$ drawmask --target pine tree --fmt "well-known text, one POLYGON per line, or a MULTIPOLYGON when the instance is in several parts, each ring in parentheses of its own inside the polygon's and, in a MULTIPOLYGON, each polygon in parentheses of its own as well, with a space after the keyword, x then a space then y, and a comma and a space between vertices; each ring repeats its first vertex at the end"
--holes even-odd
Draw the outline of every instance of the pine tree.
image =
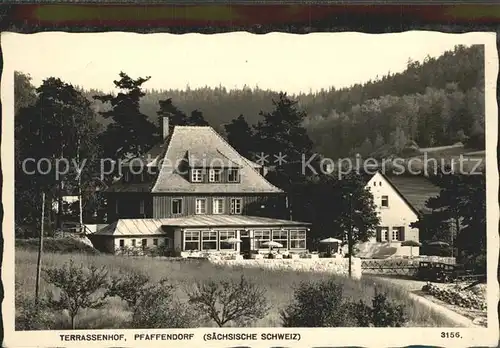
POLYGON ((197 110, 193 110, 191 113, 190 117, 187 120, 187 124, 193 126, 207 126, 209 125, 207 121, 204 119, 203 114, 201 111, 197 110))
POLYGON ((255 128, 259 147, 258 151, 268 154, 271 158, 274 156, 285 156, 286 162, 300 162, 304 155, 307 159, 312 153, 312 142, 309 137, 306 130, 303 126, 303 122, 306 116, 305 112, 299 109, 297 101, 289 98, 285 93, 281 93, 278 100, 273 100, 274 110, 271 112, 261 112, 260 115, 264 118, 263 122, 259 122, 255 128))
POLYGON ((81 188, 83 177, 90 168, 90 163, 96 159, 98 149, 97 138, 98 126, 95 121, 95 115, 90 107, 90 102, 70 84, 64 82, 57 78, 51 77, 43 81, 37 92, 36 102, 30 107, 21 109, 19 113, 19 122, 16 131, 16 136, 23 140, 19 145, 19 154, 21 158, 48 159, 52 168, 41 168, 41 171, 52 170, 46 175, 33 168, 16 171, 16 214, 28 216, 34 213, 29 207, 33 200, 36 206, 38 194, 33 194, 33 190, 46 193, 48 200, 58 199, 58 224, 62 218, 62 196, 77 189, 81 188), (74 169, 75 162, 85 170, 78 174, 74 169), (59 169, 55 166, 58 161, 60 165, 59 169), (86 163, 82 166, 84 158, 86 163))
POLYGON ((159 119, 158 123, 160 127, 163 125, 163 117, 169 117, 170 134, 173 127, 177 125, 179 126, 183 126, 188 124, 188 119, 185 113, 183 112, 174 105, 171 98, 168 98, 163 100, 159 100, 159 104, 160 108, 157 112, 159 119))
POLYGON ((252 128, 251 128, 242 114, 237 118, 232 120, 231 123, 224 125, 225 130, 227 134, 227 139, 230 144, 243 156, 247 158, 252 158, 252 153, 254 153, 256 148, 254 141, 254 136, 252 128))
POLYGON ((374 150, 374 148, 369 138, 366 138, 356 151, 362 156, 370 156, 374 150))
POLYGON ((114 81, 115 87, 121 90, 117 95, 108 94, 101 96, 96 95, 94 98, 103 102, 111 104, 111 110, 99 113, 104 117, 112 119, 113 123, 109 124, 102 138, 104 144, 105 156, 112 158, 122 158, 128 155, 137 156, 143 154, 156 143, 159 137, 159 128, 149 121, 147 116, 140 111, 140 99, 146 94, 141 90, 142 85, 150 79, 150 77, 133 79, 123 72, 119 72, 120 79, 114 81))

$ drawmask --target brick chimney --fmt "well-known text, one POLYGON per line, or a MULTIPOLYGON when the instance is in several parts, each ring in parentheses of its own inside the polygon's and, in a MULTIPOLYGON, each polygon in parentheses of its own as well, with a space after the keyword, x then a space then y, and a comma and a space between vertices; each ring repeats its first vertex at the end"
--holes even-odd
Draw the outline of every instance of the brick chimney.
POLYGON ((168 116, 164 116, 163 119, 162 132, 163 130, 163 140, 165 140, 169 134, 169 118, 168 116))

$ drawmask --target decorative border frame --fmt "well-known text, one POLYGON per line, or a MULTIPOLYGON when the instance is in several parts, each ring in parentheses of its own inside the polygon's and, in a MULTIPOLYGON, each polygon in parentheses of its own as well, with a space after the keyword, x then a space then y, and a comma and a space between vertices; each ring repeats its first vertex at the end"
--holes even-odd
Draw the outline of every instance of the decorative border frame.
MULTIPOLYGON (((158 32, 181 33, 195 32, 209 34, 236 31, 245 31, 262 34, 274 31, 302 34, 314 32, 345 31, 356 31, 370 33, 400 32, 410 30, 435 30, 452 33, 460 33, 470 31, 497 31, 497 48, 500 53, 500 5, 468 4, 440 5, 416 4, 396 5, 394 2, 374 5, 362 1, 355 4, 291 3, 287 5, 273 3, 268 5, 247 3, 225 4, 221 2, 181 4, 135 4, 127 3, 119 4, 103 1, 99 3, 76 3, 0 4, 0 28, 4 31, 31 33, 44 31, 91 32, 116 31, 130 31, 144 33, 158 32)), ((0 256, 3 255, 3 232, 0 238, 0 256)), ((3 286, 0 286, 0 300, 4 298, 3 286)), ((497 102, 500 96, 497 76, 497 102)), ((0 181, 3 181, 0 163, 0 181)), ((499 145, 497 138, 497 161, 499 145)), ((3 67, 3 60, 0 55, 0 61, 3 67)), ((0 334, 3 340, 3 329, 0 334)), ((3 218, 3 208, 0 213, 3 218)))

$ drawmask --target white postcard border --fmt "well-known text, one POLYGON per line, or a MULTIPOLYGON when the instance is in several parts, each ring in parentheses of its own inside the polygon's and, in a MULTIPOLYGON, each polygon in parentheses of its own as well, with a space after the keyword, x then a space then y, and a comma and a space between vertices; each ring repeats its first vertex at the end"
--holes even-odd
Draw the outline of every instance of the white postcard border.
MULTIPOLYGON (((498 114, 496 87, 499 66, 495 33, 475 32, 463 34, 448 34, 472 36, 480 44, 485 44, 485 99, 487 194, 487 272, 488 328, 316 328, 245 328, 203 329, 100 330, 14 331, 15 310, 14 305, 14 203, 14 168, 11 164, 14 159, 14 102, 13 79, 16 58, 9 54, 10 48, 16 45, 15 36, 22 34, 1 33, 1 40, 4 63, 1 82, 2 118, 2 130, 1 151, 3 182, 3 192, 2 199, 4 211, 3 229, 4 245, 2 276, 5 297, 2 304, 4 335, 4 346, 9 347, 62 346, 81 347, 113 346, 128 347, 141 347, 146 344, 151 347, 162 347, 168 344, 172 347, 189 347, 193 346, 218 347, 244 346, 257 347, 284 346, 289 347, 320 346, 354 346, 385 347, 389 346, 424 345, 463 347, 478 346, 497 346, 499 337, 497 305, 499 297, 499 288, 497 277, 499 250, 499 210, 498 199, 499 181, 497 161, 498 114), (60 335, 89 334, 123 334, 127 341, 93 341, 79 342, 62 340, 60 335), (194 335, 192 339, 171 341, 153 340, 133 340, 136 334, 155 334, 174 333, 194 335), (205 340, 214 333, 255 333, 259 339, 242 341, 218 340, 205 340), (262 340, 262 334, 291 333, 291 340, 262 340), (461 338, 456 339, 442 338, 442 332, 460 332, 461 338)), ((113 33, 73 34, 76 35, 113 35, 113 33)), ((319 33, 307 35, 337 35, 334 33, 319 33)), ((396 33, 375 35, 401 35, 396 33)), ((285 36, 296 35, 280 33, 285 36)))

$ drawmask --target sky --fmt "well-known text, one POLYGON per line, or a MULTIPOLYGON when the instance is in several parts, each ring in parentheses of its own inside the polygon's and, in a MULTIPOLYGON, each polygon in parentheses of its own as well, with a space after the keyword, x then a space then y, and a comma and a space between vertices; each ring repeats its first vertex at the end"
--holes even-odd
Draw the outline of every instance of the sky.
POLYGON ((117 79, 121 70, 133 78, 151 76, 150 80, 142 86, 148 89, 180 89, 222 85, 229 89, 246 86, 295 93, 345 87, 375 79, 390 72, 394 73, 404 71, 409 58, 420 62, 428 55, 436 57, 458 44, 470 45, 478 42, 474 34, 450 34, 431 32, 410 32, 394 34, 326 33, 302 35, 278 33, 259 35, 242 32, 210 35, 194 34, 177 35, 169 34, 101 33, 67 33, 54 32, 31 34, 2 33, 3 56, 12 62, 14 69, 31 75, 33 84, 37 86, 47 77, 54 76, 78 86, 109 91, 114 91, 113 80, 117 79))

